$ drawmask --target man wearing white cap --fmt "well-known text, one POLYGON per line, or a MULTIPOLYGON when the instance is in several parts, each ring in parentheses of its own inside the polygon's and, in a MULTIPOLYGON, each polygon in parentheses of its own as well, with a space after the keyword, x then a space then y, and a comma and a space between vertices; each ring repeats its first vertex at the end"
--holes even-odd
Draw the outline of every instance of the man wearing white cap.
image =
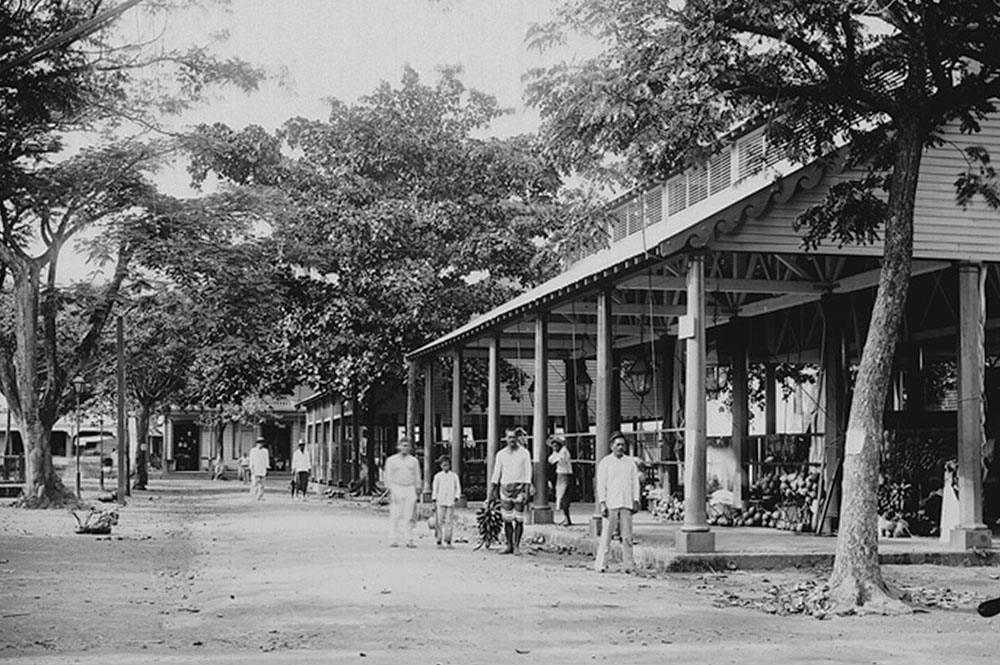
POLYGON ((297 499, 301 493, 302 500, 306 499, 309 480, 309 476, 311 472, 311 461, 309 453, 305 450, 305 442, 300 439, 293 454, 292 461, 292 469, 295 485, 294 495, 297 499))
POLYGON ((251 482, 250 497, 259 501, 264 500, 264 486, 265 480, 270 464, 269 453, 265 445, 266 441, 263 437, 258 437, 256 441, 256 446, 250 452, 249 458, 250 464, 251 482))

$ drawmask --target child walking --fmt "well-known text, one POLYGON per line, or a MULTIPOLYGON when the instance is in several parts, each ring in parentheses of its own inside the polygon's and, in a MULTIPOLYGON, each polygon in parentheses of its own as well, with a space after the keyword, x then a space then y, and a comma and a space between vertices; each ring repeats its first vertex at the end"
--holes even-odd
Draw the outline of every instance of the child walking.
POLYGON ((442 456, 438 461, 441 470, 434 477, 432 485, 432 500, 435 504, 437 528, 436 533, 438 547, 453 548, 453 536, 454 510, 456 501, 461 494, 460 480, 457 474, 451 470, 451 460, 446 456, 442 456))

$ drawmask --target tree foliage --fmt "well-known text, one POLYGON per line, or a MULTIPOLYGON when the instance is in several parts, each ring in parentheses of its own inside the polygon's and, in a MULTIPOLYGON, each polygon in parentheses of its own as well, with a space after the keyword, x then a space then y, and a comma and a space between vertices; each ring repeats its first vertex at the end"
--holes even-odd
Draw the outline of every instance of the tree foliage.
MULTIPOLYGON (((534 27, 530 38, 541 48, 564 39, 568 31, 583 30, 602 40, 606 48, 594 58, 534 72, 529 97, 541 110, 547 144, 563 167, 601 176, 609 164, 635 181, 661 179, 702 159, 734 134, 764 123, 771 149, 804 163, 842 152, 857 178, 832 190, 829 199, 797 220, 809 250, 830 238, 840 243, 884 241, 880 280, 853 396, 848 430, 856 443, 846 449, 841 524, 830 595, 840 611, 900 611, 902 606, 890 599, 878 566, 876 516, 881 419, 911 271, 914 207, 923 151, 942 145, 942 130, 951 123, 967 133, 977 133, 984 119, 995 112, 1000 86, 1000 7, 996 0, 690 0, 680 4, 665 0, 574 0, 563 5, 552 23, 534 27)), ((969 168, 956 176, 958 203, 966 204, 981 194, 989 205, 999 200, 991 191, 996 179, 984 148, 967 153, 969 168)))
MULTIPOLYGON (((97 0, 43 0, 36 2, 9 2, 0 7, 0 252, 0 288, 9 289, 14 315, 11 327, 0 334, 0 385, 27 441, 25 505, 49 506, 72 501, 53 470, 49 435, 69 386, 66 378, 87 371, 94 360, 100 338, 132 260, 164 209, 185 206, 157 195, 148 177, 170 145, 113 138, 109 131, 128 127, 140 131, 157 126, 164 113, 181 111, 202 99, 207 87, 231 83, 253 90, 264 72, 237 60, 220 60, 202 46, 171 48, 155 33, 130 42, 116 28, 116 4, 97 0), (99 233, 99 240, 91 244, 97 258, 110 259, 109 278, 74 348, 61 351, 57 273, 60 251, 86 231, 99 233), (67 138, 86 131, 88 148, 72 151, 67 138)), ((173 2, 146 3, 148 20, 173 9, 173 2)))
POLYGON ((494 98, 464 87, 456 69, 444 69, 433 86, 422 82, 414 70, 406 69, 398 88, 386 83, 351 105, 332 99, 328 120, 290 119, 275 136, 255 126, 237 131, 222 125, 203 126, 193 141, 192 175, 197 183, 213 171, 234 184, 271 190, 282 201, 272 213, 273 237, 280 243, 284 261, 300 269, 285 323, 287 360, 311 385, 361 397, 384 385, 394 392, 405 377, 403 354, 549 276, 556 265, 539 244, 550 233, 559 179, 535 140, 527 135, 497 140, 479 136, 503 111, 494 98))

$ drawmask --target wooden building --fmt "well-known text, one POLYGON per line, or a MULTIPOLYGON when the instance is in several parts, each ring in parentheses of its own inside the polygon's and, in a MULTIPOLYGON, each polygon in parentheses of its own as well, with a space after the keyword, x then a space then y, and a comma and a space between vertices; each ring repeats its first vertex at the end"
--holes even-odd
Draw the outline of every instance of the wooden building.
MULTIPOLYGON (((593 400, 593 425, 566 418, 566 431, 594 432, 593 460, 608 454, 610 433, 627 421, 647 421, 621 399, 623 385, 630 383, 649 400, 657 425, 651 444, 662 463, 683 469, 686 521, 677 540, 679 550, 711 551, 715 541, 705 519, 707 444, 707 365, 726 366, 732 388, 731 447, 739 463, 736 501, 745 499, 753 454, 747 386, 750 367, 765 367, 765 434, 776 433, 775 375, 784 363, 815 365, 819 406, 812 431, 832 505, 826 528, 836 528, 836 473, 843 455, 851 371, 860 357, 879 274, 881 244, 805 249, 792 223, 803 210, 823 200, 830 188, 857 175, 846 168, 842 153, 808 164, 788 163, 768 148, 762 128, 738 137, 706 163, 613 202, 610 246, 593 253, 585 242, 558 276, 410 353, 407 430, 414 435, 441 412, 434 373, 439 356, 487 358, 490 373, 486 424, 487 460, 491 460, 505 417, 499 374, 501 360, 530 359, 536 392, 532 410, 533 456, 538 471, 544 470, 546 434, 552 430, 552 366, 564 367, 566 414, 580 413, 579 402, 593 400), (586 368, 593 391, 576 390, 578 368, 586 368)), ((958 471, 961 520, 951 539, 959 547, 990 547, 991 537, 983 516, 982 458, 988 435, 1000 428, 1000 383, 989 369, 1000 356, 1000 270, 1000 215, 980 202, 963 209, 955 205, 954 180, 966 167, 963 148, 978 144, 1000 149, 1000 121, 993 119, 975 136, 952 131, 923 160, 916 208, 913 275, 897 362, 898 381, 887 409, 886 429, 925 428, 952 432, 958 471), (930 409, 922 379, 933 364, 951 363, 957 374, 955 410, 930 409)), ((533 512, 536 522, 552 519, 544 488, 539 486, 533 512)), ((450 441, 453 464, 460 471, 465 453, 461 436, 453 430, 450 441)), ((465 422, 468 416, 453 391, 448 408, 453 422, 465 422)), ((462 385, 462 363, 453 363, 452 385, 462 385)), ((433 444, 432 437, 419 437, 425 447, 433 444)))

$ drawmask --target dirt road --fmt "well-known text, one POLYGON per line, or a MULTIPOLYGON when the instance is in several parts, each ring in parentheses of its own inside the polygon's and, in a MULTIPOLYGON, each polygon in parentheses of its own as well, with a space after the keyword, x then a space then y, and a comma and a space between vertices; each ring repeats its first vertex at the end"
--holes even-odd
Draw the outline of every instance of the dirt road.
POLYGON ((416 550, 389 548, 384 534, 386 518, 373 510, 315 501, 300 504, 274 490, 263 503, 249 503, 231 482, 209 486, 170 480, 160 490, 142 494, 122 511, 121 524, 110 539, 71 535, 72 520, 64 513, 31 513, 0 508, 0 659, 32 664, 217 663, 574 663, 878 663, 996 663, 1000 658, 1000 621, 980 619, 972 610, 973 599, 1000 590, 999 570, 914 567, 889 571, 906 586, 949 587, 968 600, 961 607, 893 618, 835 618, 780 617, 753 610, 716 606, 719 595, 733 589, 750 594, 774 583, 791 583, 812 577, 812 573, 686 575, 655 579, 592 573, 587 560, 539 552, 513 559, 460 544, 455 551, 438 551, 425 527, 416 550))

